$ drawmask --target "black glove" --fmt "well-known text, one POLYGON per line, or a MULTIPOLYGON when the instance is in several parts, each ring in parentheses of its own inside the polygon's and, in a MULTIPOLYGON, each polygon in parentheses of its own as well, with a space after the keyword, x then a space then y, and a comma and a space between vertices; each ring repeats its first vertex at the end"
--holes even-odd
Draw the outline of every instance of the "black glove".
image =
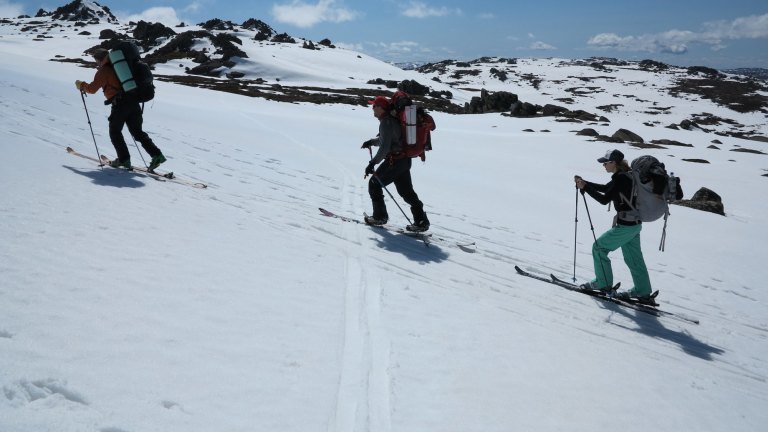
POLYGON ((375 137, 374 139, 370 139, 364 142, 361 147, 363 149, 367 148, 371 148, 377 140, 375 137))
POLYGON ((375 164, 372 160, 367 166, 365 169, 365 177, 367 177, 369 175, 373 175, 375 172, 375 164))

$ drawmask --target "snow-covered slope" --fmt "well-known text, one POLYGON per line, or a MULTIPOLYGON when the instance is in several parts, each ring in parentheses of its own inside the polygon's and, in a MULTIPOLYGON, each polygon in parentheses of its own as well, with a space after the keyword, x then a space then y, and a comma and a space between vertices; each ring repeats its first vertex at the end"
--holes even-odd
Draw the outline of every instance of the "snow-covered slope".
MULTIPOLYGON (((429 212, 437 242, 428 247, 418 240, 320 216, 318 206, 354 217, 370 210, 363 170, 369 157, 359 144, 375 133, 377 124, 369 109, 347 105, 287 104, 159 82, 156 99, 145 108, 145 127, 170 160, 162 168, 210 186, 202 190, 98 166, 64 152, 67 145, 93 157, 97 154, 74 79, 89 79, 94 70, 47 60, 55 54, 80 53, 94 44, 66 31, 42 42, 10 35, 4 25, 0 46, 0 155, 0 429, 4 432, 59 431, 468 431, 761 430, 766 421, 768 332, 763 244, 768 241, 766 155, 727 151, 743 145, 765 150, 764 143, 719 136, 721 150, 707 148, 714 134, 642 125, 660 117, 640 114, 646 105, 631 98, 618 98, 637 114, 612 117, 609 130, 627 127, 649 139, 675 139, 695 146, 643 150, 574 135, 575 125, 548 118, 518 119, 498 115, 434 115, 438 126, 426 164, 414 163, 414 183, 429 212), (657 252, 661 223, 648 224, 643 231, 644 253, 663 309, 700 318, 700 326, 640 314, 516 275, 512 265, 569 278, 573 273, 576 228, 576 278, 590 279, 592 235, 583 203, 574 195, 573 174, 601 182, 609 178, 595 159, 614 146, 630 158, 647 152, 659 156, 681 177, 688 196, 703 185, 722 195, 727 217, 675 206, 669 222, 666 253, 657 252), (474 254, 453 246, 455 241, 476 241, 474 254), (683 162, 683 158, 705 158, 709 164, 683 162)), ((100 94, 85 99, 99 150, 112 156, 100 94)), ((597 234, 608 228, 612 213, 588 200, 591 219, 597 234)), ((631 280, 618 252, 613 255, 616 277, 628 288, 631 280)), ((600 81, 605 95, 626 93, 618 80, 600 81)), ((537 73, 554 77, 562 71, 542 59, 537 73)), ((379 70, 382 62, 354 55, 364 70, 379 70)), ((692 112, 716 109, 706 101, 689 100, 692 112)), ((406 223, 395 205, 387 199, 393 224, 406 223)), ((140 154, 132 147, 133 163, 141 164, 140 154)))

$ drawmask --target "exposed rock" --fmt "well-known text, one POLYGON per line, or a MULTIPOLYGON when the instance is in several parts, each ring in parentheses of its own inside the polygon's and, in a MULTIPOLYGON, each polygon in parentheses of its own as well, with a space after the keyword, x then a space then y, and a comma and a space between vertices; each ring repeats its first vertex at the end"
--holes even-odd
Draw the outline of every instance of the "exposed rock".
POLYGON ((274 35, 276 36, 272 37, 271 42, 282 43, 296 43, 295 39, 290 36, 286 33, 281 33, 283 34, 274 35))
POLYGON ((555 116, 568 111, 568 109, 563 107, 551 104, 546 104, 542 109, 542 115, 545 116, 555 116))
POLYGON ((595 130, 591 128, 585 128, 576 133, 576 135, 585 136, 595 137, 599 136, 599 133, 595 130))
POLYGON ((698 74, 703 74, 712 77, 717 77, 721 75, 720 72, 715 69, 703 66, 692 66, 687 68, 687 73, 691 75, 698 74))
POLYGON ((609 113, 614 111, 620 107, 625 106, 622 104, 611 104, 607 105, 599 106, 596 108, 606 112, 610 112, 609 113))
POLYGON ((404 80, 397 85, 397 88, 413 96, 420 96, 427 95, 430 91, 429 87, 423 85, 414 80, 404 80))
POLYGON ((612 136, 612 138, 619 139, 625 142, 645 143, 644 142, 643 138, 631 131, 623 128, 616 131, 612 136))
POLYGON ((640 61, 639 66, 642 69, 650 71, 663 71, 669 69, 669 66, 661 62, 656 61, 647 59, 640 61))
POLYGON ((143 21, 139 21, 134 29, 133 34, 134 39, 138 40, 141 46, 146 50, 156 45, 159 38, 169 38, 175 36, 177 33, 173 30, 160 23, 150 23, 143 21))
POLYGON ((518 96, 508 92, 502 91, 491 93, 483 89, 480 97, 473 97, 469 103, 465 105, 465 112, 469 114, 509 111, 514 103, 518 102, 518 96))
POLYGON ((98 8, 91 8, 85 5, 82 0, 75 0, 68 4, 58 8, 50 15, 54 20, 69 21, 85 21, 96 24, 100 23, 100 20, 104 20, 110 23, 118 23, 117 18, 113 15, 108 7, 99 5, 98 3, 93 3, 98 8))
POLYGON ((698 163, 709 164, 710 162, 706 160, 702 159, 691 158, 691 159, 684 158, 680 160, 682 160, 687 162, 698 163))
POLYGON ((393 80, 385 80, 380 78, 376 78, 376 79, 367 81, 367 84, 378 85, 383 85, 388 88, 393 89, 397 88, 399 83, 397 81, 393 80))
POLYGON ((99 32, 99 39, 103 40, 107 39, 120 38, 125 36, 118 33, 111 29, 105 29, 99 32))
POLYGON ((621 139, 610 136, 604 135, 598 135, 595 140, 602 141, 612 143, 623 143, 625 142, 621 139))
POLYGON ((732 149, 729 151, 738 152, 749 153, 756 154, 760 154, 762 155, 767 154, 759 150, 744 148, 735 148, 737 149, 732 149))
POLYGON ((491 75, 495 77, 501 81, 504 82, 508 79, 506 71, 500 70, 494 67, 490 69, 490 71, 491 75))
POLYGON ((695 209, 719 214, 725 216, 724 210, 724 206, 722 202, 722 198, 716 193, 708 188, 703 187, 697 191, 690 200, 683 200, 675 201, 675 204, 695 209))
POLYGON ((268 38, 273 36, 276 32, 269 25, 262 21, 254 18, 251 18, 242 23, 242 27, 245 29, 258 31, 259 33, 268 36, 264 40, 268 39, 268 38))
POLYGON ((690 78, 678 80, 675 86, 669 89, 669 94, 680 98, 680 93, 695 94, 736 111, 742 113, 768 110, 768 98, 765 94, 768 88, 765 83, 752 79, 724 79, 721 74, 714 77, 710 76, 706 78, 690 78))
POLYGON ((221 31, 230 31, 234 29, 234 25, 231 21, 226 21, 216 18, 209 20, 204 23, 198 24, 203 28, 210 31, 216 30, 221 31))
POLYGON ((568 110, 559 114, 559 116, 568 119, 572 119, 582 121, 599 121, 599 119, 596 115, 583 110, 576 110, 572 111, 568 110))
POLYGON ((655 144, 670 146, 694 147, 692 146, 694 145, 690 144, 683 143, 673 140, 665 139, 662 139, 658 140, 651 140, 650 142, 654 144, 655 144))
POLYGON ((694 128, 700 128, 696 123, 686 119, 682 121, 679 125, 679 127, 685 130, 691 130, 694 128))

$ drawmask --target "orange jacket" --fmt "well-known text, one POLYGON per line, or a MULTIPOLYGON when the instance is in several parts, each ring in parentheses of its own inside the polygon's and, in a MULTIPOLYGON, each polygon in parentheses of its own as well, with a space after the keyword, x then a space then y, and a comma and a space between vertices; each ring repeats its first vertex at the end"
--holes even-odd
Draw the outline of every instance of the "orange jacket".
POLYGON ((81 86, 81 90, 91 94, 96 93, 99 89, 103 89, 104 95, 107 100, 111 99, 121 92, 121 85, 113 68, 111 65, 105 65, 100 67, 99 67, 94 77, 93 82, 89 83, 85 83, 81 86))

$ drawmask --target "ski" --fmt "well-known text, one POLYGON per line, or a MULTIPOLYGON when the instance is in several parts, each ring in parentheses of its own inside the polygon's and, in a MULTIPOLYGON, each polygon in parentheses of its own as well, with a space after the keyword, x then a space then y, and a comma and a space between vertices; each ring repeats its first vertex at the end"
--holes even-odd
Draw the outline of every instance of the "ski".
MULTIPOLYGON (((207 188, 207 185, 203 183, 195 182, 177 178, 172 172, 166 173, 160 173, 155 171, 151 171, 146 168, 132 166, 129 171, 135 171, 159 181, 170 181, 174 183, 181 184, 201 189, 207 188)), ((87 155, 82 154, 67 146, 66 151, 70 154, 92 161, 102 166, 107 166, 111 160, 104 155, 101 155, 101 160, 87 155)))
MULTIPOLYGON (((518 274, 555 285, 559 286, 566 289, 588 295, 592 297, 624 307, 658 317, 666 317, 689 323, 696 324, 700 323, 698 319, 679 314, 666 311, 654 306, 636 301, 628 301, 609 296, 600 291, 596 290, 583 289, 577 285, 565 281, 550 274, 549 278, 528 272, 516 265, 515 268, 518 274)), ((651 295, 654 299, 658 294, 658 290, 651 295)), ((618 288, 618 284, 614 287, 614 291, 618 288)))
POLYGON ((337 214, 323 208, 319 208, 320 213, 324 216, 340 219, 345 222, 354 223, 374 228, 383 229, 394 233, 401 234, 424 241, 427 248, 432 241, 439 242, 439 243, 452 244, 463 251, 470 253, 475 252, 475 242, 456 242, 437 236, 427 232, 412 232, 400 227, 395 226, 390 224, 386 224, 378 226, 374 225, 369 225, 362 220, 337 214))
MULTIPOLYGON (((135 171, 159 180, 168 181, 168 180, 174 183, 182 184, 201 189, 207 188, 206 184, 198 182, 193 182, 177 178, 173 172, 161 173, 146 167, 135 166, 131 166, 131 170, 135 171)), ((111 161, 112 160, 105 155, 101 155, 102 163, 108 166, 111 161)))

